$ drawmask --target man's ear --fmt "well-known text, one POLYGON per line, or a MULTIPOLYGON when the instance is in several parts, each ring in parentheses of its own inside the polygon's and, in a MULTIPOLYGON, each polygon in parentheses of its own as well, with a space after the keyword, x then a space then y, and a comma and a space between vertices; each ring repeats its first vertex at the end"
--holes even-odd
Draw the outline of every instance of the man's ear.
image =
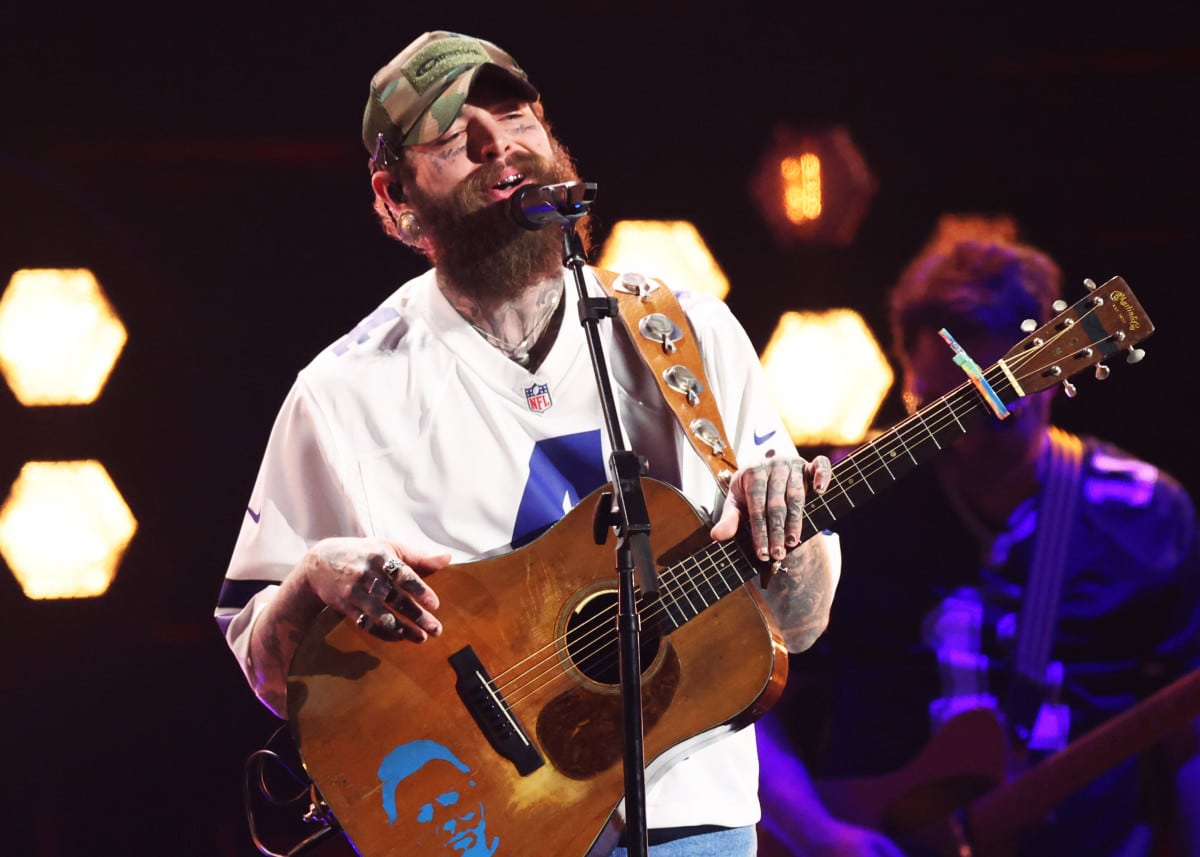
POLYGON ((406 201, 402 185, 390 172, 380 170, 372 174, 371 183, 376 195, 395 206, 404 206, 406 201))

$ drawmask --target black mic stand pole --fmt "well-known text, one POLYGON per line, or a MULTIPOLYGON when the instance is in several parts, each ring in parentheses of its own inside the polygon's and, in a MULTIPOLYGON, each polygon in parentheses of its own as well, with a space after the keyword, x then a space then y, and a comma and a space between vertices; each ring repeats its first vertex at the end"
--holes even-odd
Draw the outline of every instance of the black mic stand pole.
POLYGON ((640 642, 641 623, 635 593, 634 572, 644 598, 656 597, 658 590, 656 571, 649 539, 650 521, 641 482, 643 460, 625 447, 598 329, 600 318, 618 316, 617 299, 609 297, 589 298, 584 275, 585 254, 574 224, 585 214, 595 191, 595 184, 571 183, 563 187, 568 198, 554 201, 561 218, 564 266, 572 270, 579 294, 580 323, 584 326, 612 448, 613 494, 608 508, 603 508, 609 496, 606 491, 595 514, 594 529, 597 545, 605 542, 605 529, 612 526, 617 531, 616 560, 619 588, 617 623, 620 658, 620 676, 624 718, 625 842, 630 857, 645 857, 648 853, 648 834, 646 821, 640 642))

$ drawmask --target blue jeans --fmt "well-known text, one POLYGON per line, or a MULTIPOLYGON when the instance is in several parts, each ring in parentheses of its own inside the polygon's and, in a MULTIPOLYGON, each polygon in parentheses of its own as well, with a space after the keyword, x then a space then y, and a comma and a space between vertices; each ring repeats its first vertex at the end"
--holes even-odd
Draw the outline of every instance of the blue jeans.
MULTIPOLYGON (((651 857, 757 857, 757 835, 755 826, 748 826, 701 833, 650 846, 648 852, 651 857)), ((628 851, 625 847, 619 846, 611 852, 610 857, 628 857, 628 851)))

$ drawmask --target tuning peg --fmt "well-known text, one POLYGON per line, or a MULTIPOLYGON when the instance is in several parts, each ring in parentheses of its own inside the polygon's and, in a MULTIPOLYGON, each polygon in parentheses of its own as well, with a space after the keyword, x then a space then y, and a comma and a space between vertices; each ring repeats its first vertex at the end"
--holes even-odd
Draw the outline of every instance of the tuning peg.
POLYGON ((1094 290, 1098 287, 1096 283, 1090 278, 1085 278, 1083 281, 1084 286, 1090 291, 1094 290))
POLYGON ((1128 351, 1126 359, 1127 363, 1133 364, 1139 362, 1144 358, 1145 354, 1144 350, 1140 348, 1133 348, 1128 351))
POLYGON ((1065 395, 1069 398, 1073 398, 1076 396, 1077 390, 1074 384, 1069 380, 1064 380, 1062 385, 1065 395))
POLYGON ((1059 313, 1065 310, 1069 306, 1064 300, 1060 299, 1053 302, 1052 308, 1055 313, 1059 313))
POLYGON ((1020 326, 1021 331, 1025 333, 1030 333, 1037 329, 1038 325, 1037 320, 1028 317, 1027 319, 1023 320, 1020 326))
POLYGON ((1110 374, 1110 369, 1106 364, 1100 363, 1095 366, 1094 374, 1096 379, 1102 381, 1108 378, 1110 374))

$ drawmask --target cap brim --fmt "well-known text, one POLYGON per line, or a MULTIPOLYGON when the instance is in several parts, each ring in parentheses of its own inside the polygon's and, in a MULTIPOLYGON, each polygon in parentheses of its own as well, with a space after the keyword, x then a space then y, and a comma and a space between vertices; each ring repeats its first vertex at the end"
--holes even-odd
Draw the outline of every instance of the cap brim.
POLYGON ((443 89, 420 114, 413 126, 403 138, 401 145, 408 146, 429 143, 441 136, 458 116, 470 93, 479 81, 488 80, 511 88, 516 95, 529 102, 536 102, 541 94, 524 78, 497 64, 487 63, 475 67, 458 76, 443 89))

